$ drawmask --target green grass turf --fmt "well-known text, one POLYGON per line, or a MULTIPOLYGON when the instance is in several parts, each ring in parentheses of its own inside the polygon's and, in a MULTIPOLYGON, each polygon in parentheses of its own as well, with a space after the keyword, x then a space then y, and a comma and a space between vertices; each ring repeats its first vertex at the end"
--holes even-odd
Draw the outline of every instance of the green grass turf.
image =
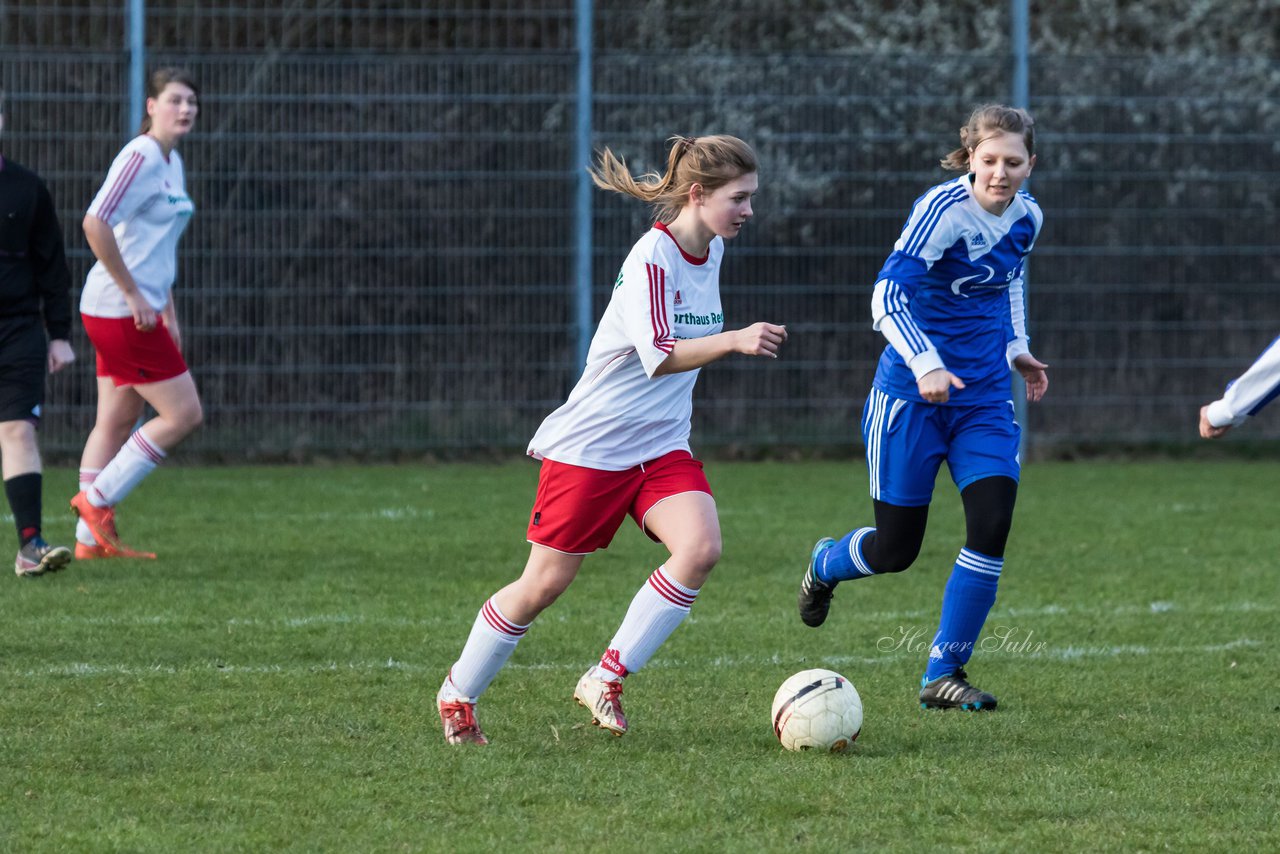
MULTIPOLYGON (((504 465, 161 469, 121 508, 125 540, 160 552, 161 560, 79 562, 57 576, 3 582, 0 657, 0 851, 562 851, 1119 850, 1279 848, 1280 714, 1280 527, 1275 524, 1280 467, 1273 463, 1041 463, 1026 470, 999 599, 969 673, 1001 699, 996 714, 921 712, 915 694, 945 581, 963 534, 958 498, 948 480, 940 481, 927 542, 911 572, 842 585, 826 627, 807 630, 795 615, 795 590, 812 541, 870 521, 864 468, 855 462, 710 464, 724 526, 725 556, 686 622, 626 691, 633 732, 618 740, 590 726, 570 698, 577 676, 600 654, 636 589, 665 554, 627 523, 610 551, 589 559, 574 586, 537 622, 479 707, 489 748, 453 748, 442 743, 433 695, 485 598, 519 572, 528 550, 523 537, 537 469, 526 460, 504 465), (838 669, 857 685, 866 707, 862 737, 842 756, 784 753, 769 730, 770 699, 785 676, 810 666, 838 669)), ((56 470, 46 477, 48 538, 69 542, 74 473, 56 470)))

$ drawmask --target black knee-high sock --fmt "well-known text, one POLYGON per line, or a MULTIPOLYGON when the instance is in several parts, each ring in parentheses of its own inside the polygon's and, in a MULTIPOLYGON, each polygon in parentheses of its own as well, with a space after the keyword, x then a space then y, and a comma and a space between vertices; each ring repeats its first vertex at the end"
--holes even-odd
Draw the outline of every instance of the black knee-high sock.
POLYGON ((4 481, 5 492, 14 517, 19 539, 21 546, 40 534, 42 515, 42 473, 34 472, 16 476, 4 481))

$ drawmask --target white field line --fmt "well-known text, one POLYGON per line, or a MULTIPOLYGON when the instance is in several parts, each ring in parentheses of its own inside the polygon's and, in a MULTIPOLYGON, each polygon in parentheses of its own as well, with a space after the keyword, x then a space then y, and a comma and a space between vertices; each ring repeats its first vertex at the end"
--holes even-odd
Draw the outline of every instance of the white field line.
MULTIPOLYGON (((25 670, 20 675, 31 678, 117 676, 158 677, 192 674, 253 675, 299 675, 328 672, 363 673, 393 671, 434 676, 441 675, 443 664, 423 665, 388 659, 384 661, 349 661, 306 666, 293 664, 237 665, 209 662, 177 667, 169 665, 142 666, 121 664, 70 663, 25 670)), ((701 669, 732 670, 744 667, 820 665, 839 666, 879 666, 896 663, 904 654, 896 653, 876 657, 843 655, 796 658, 779 656, 725 656, 706 659, 654 661, 648 669, 701 669)), ((1264 647, 1264 642, 1249 638, 1241 638, 1227 643, 1192 646, 1157 647, 1132 645, 1050 648, 1025 654, 1028 658, 1059 660, 1077 660, 1087 658, 1150 657, 1185 656, 1264 647)), ((539 671, 578 672, 591 663, 586 659, 569 662, 510 663, 504 669, 510 671, 539 671)))
MULTIPOLYGON (((268 522, 284 520, 295 521, 319 521, 338 520, 349 521, 355 519, 380 519, 390 521, 433 520, 435 516, 435 509, 410 506, 374 508, 359 513, 332 511, 321 511, 302 513, 269 513, 257 512, 246 514, 247 518, 262 522, 268 522)), ((11 515, 0 514, 0 524, 7 522, 12 523, 15 518, 11 515)))
POLYGON ((357 513, 337 511, 320 511, 301 513, 268 513, 256 512, 245 515, 258 522, 299 521, 349 521, 355 519, 370 519, 392 521, 434 520, 435 512, 432 508, 403 507, 376 508, 357 513))
MULTIPOLYGON (((397 628, 427 627, 472 620, 473 612, 467 612, 465 620, 455 617, 420 619, 397 617, 372 617, 367 615, 343 613, 269 617, 235 617, 208 623, 198 617, 172 614, 137 615, 99 615, 85 616, 58 614, 5 616, 6 625, 31 626, 54 625, 114 626, 169 625, 220 625, 229 628, 303 628, 328 625, 354 625, 397 628)), ((1013 619, 1021 620, 1034 617, 1084 616, 1092 620, 1131 617, 1174 615, 1216 615, 1250 613, 1272 613, 1280 611, 1280 604, 1261 603, 1249 601, 1217 604, 1206 607, 1186 608, 1171 602, 1156 602, 1119 606, 1106 611, 1084 607, 1073 609, 1054 604, 1030 608, 995 608, 987 620, 988 627, 1013 619)), ((904 611, 858 612, 858 619, 866 623, 888 623, 913 620, 937 621, 937 609, 904 611)), ((691 624, 711 624, 729 622, 739 618, 738 614, 709 612, 705 609, 693 611, 687 621, 691 624)), ((542 616, 539 621, 568 622, 576 618, 567 613, 553 611, 542 616)))

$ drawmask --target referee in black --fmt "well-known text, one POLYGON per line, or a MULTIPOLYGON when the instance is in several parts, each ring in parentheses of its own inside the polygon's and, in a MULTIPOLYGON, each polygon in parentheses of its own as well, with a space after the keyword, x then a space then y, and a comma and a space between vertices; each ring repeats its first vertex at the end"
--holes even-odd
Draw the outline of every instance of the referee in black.
MULTIPOLYGON (((65 567, 73 557, 68 547, 49 545, 41 535, 42 509, 42 469, 36 434, 44 398, 45 372, 55 373, 76 360, 69 340, 71 323, 70 279, 60 226, 49 191, 35 173, 4 157, 0 144, 0 447, 5 493, 15 521, 19 541, 14 570, 19 577, 33 577, 65 567)), ((4 124, 4 96, 0 91, 0 143, 4 124)))

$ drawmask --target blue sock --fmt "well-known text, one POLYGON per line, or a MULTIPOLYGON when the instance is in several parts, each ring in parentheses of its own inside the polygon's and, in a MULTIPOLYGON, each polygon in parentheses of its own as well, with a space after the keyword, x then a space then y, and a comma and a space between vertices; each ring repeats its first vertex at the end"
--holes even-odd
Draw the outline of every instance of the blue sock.
POLYGON ((931 647, 924 683, 953 673, 969 660, 986 618, 996 599, 997 587, 1003 564, 1003 558, 993 558, 965 548, 960 553, 944 592, 939 629, 931 647))
POLYGON ((866 562, 860 550, 860 543, 866 535, 874 532, 875 528, 865 527, 850 532, 823 553, 818 559, 815 565, 815 574, 819 580, 827 584, 831 584, 848 579, 859 578, 875 574, 866 562))

